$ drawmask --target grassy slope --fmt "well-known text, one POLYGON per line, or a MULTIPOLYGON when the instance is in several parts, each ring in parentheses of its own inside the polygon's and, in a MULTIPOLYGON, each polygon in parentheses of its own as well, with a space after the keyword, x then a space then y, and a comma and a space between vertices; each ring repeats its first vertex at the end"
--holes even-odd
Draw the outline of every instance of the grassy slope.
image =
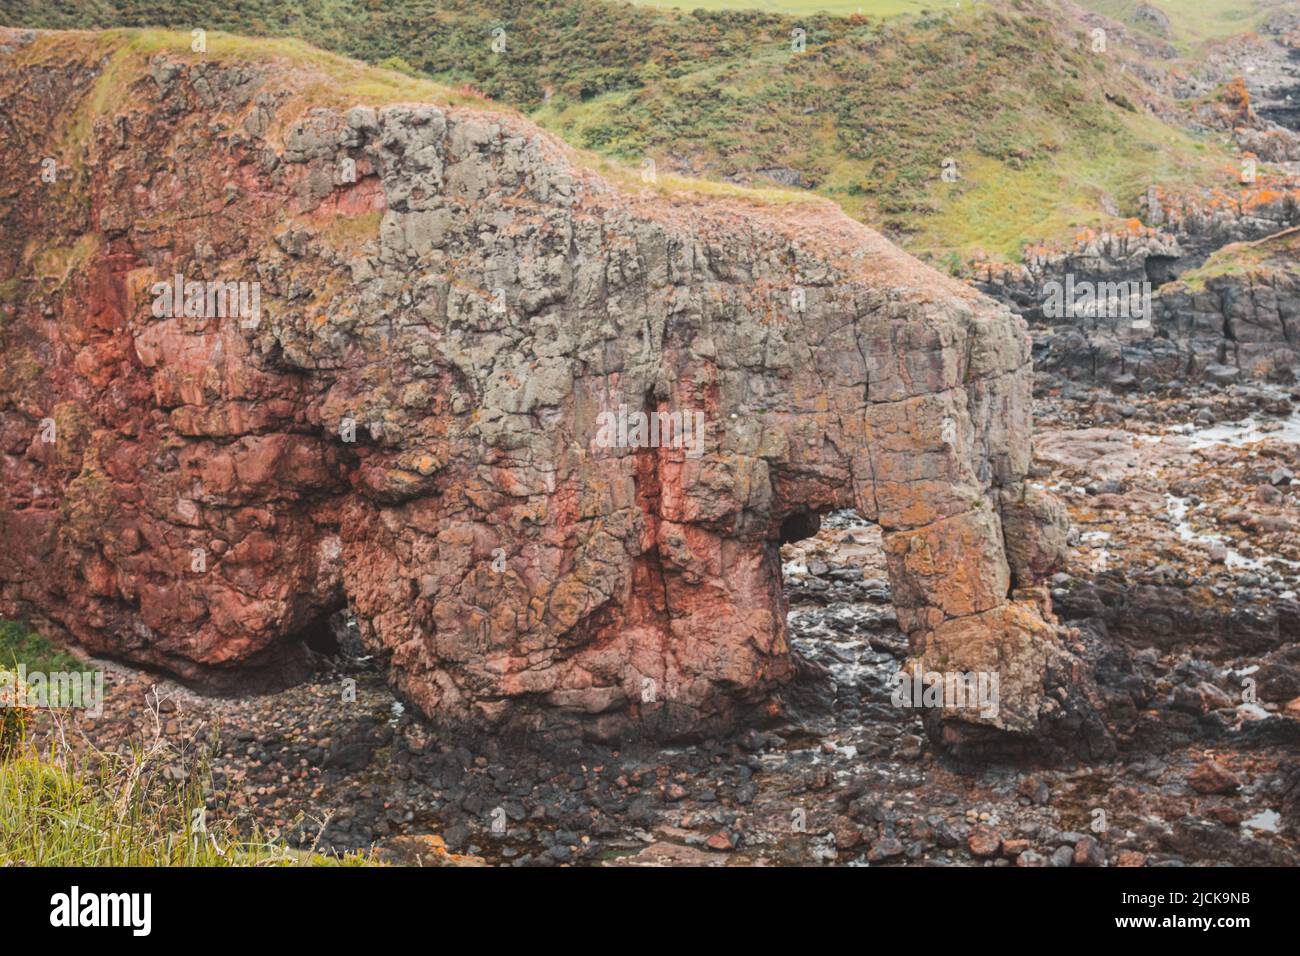
MULTIPOLYGON (((828 13, 838 15, 859 15, 885 17, 955 6, 957 0, 895 0, 633 0, 639 5, 676 8, 683 10, 761 10, 796 16, 814 13, 828 13)), ((974 0, 964 0, 969 4, 974 0)))
POLYGON ((1135 20, 1134 13, 1144 3, 1159 9, 1168 16, 1171 26, 1170 38, 1185 52, 1193 52, 1202 42, 1255 30, 1271 11, 1281 8, 1289 0, 1078 0, 1081 5, 1119 21, 1142 28, 1142 22, 1135 20))
POLYGON ((684 156, 713 175, 745 177, 771 166, 798 169, 809 185, 838 202, 851 214, 899 236, 912 251, 964 258, 980 254, 1016 259, 1022 242, 1101 222, 1103 194, 1115 200, 1123 215, 1137 214, 1136 200, 1153 180, 1171 184, 1223 179, 1228 154, 1213 142, 1196 140, 1146 114, 1108 102, 1106 93, 1137 99, 1128 79, 1051 21, 1032 14, 968 13, 860 28, 826 41, 813 33, 805 55, 777 49, 746 63, 728 64, 642 89, 579 102, 553 101, 536 116, 574 143, 620 155, 684 156), (961 181, 947 184, 940 177, 942 162, 956 159, 961 181))
MULTIPOLYGON (((275 81, 291 94, 287 113, 297 107, 371 105, 423 102, 507 113, 511 109, 470 89, 359 62, 311 46, 296 39, 247 37, 216 31, 207 34, 205 53, 192 52, 190 34, 175 30, 118 28, 96 31, 71 31, 45 34, 16 54, 20 64, 81 62, 100 66, 99 76, 76 110, 56 120, 64 151, 63 164, 77 171, 78 144, 87 140, 95 121, 123 104, 124 88, 148 75, 149 59, 160 52, 191 63, 206 60, 276 63, 280 67, 275 81)), ((578 163, 633 192, 685 192, 724 198, 740 198, 763 205, 809 202, 811 195, 798 189, 740 187, 730 183, 696 179, 661 171, 655 183, 644 183, 639 167, 590 150, 571 148, 578 163)), ((355 217, 332 227, 329 233, 339 243, 377 235, 378 214, 355 217)), ((66 274, 78 247, 36 247, 37 264, 57 277, 66 274)))
POLYGON ((47 674, 62 671, 81 671, 86 669, 86 665, 78 659, 55 647, 47 638, 18 622, 0 619, 0 671, 13 670, 20 664, 25 665, 28 671, 39 671, 47 674))
MULTIPOLYGON (((1149 183, 1219 182, 1230 162, 1219 142, 1193 139, 1143 112, 1130 111, 1106 99, 1139 102, 1137 82, 1088 50, 1083 38, 1047 12, 1043 0, 1011 0, 998 4, 926 4, 944 13, 882 20, 860 17, 783 17, 772 8, 811 8, 814 2, 772 3, 760 11, 683 12, 591 0, 538 0, 523 11, 511 0, 302 0, 283 4, 252 0, 232 5, 206 0, 93 0, 74 9, 26 0, 0 0, 0 22, 56 27, 154 23, 300 37, 329 49, 475 88, 527 112, 577 146, 634 163, 651 155, 662 171, 675 168, 718 179, 765 182, 762 169, 798 170, 803 183, 921 253, 952 262, 974 256, 1017 259, 1021 244, 1106 220, 1101 197, 1113 198, 1123 215, 1135 215, 1137 198, 1149 183), (797 24, 807 31, 807 52, 792 52, 788 33, 797 24), (960 182, 944 183, 939 174, 945 158, 957 160, 960 182), (492 27, 506 29, 506 53, 491 51, 492 27)), ((905 0, 861 5, 891 13, 905 0)))
MULTIPOLYGON (((1279 8, 1288 0, 1144 0, 1077 0, 1081 6, 1130 25, 1141 24, 1133 18, 1135 11, 1145 3, 1161 10, 1169 17, 1172 27, 1171 39, 1189 49, 1203 41, 1237 34, 1255 29, 1271 10, 1279 8)), ((965 0, 963 5, 954 0, 634 0, 643 5, 684 9, 731 10, 759 9, 796 16, 817 12, 845 15, 891 16, 954 8, 960 5, 971 6, 981 0, 965 0)))
MULTIPOLYGON (((378 862, 370 853, 337 857, 292 848, 261 833, 241 833, 234 824, 203 813, 213 786, 205 752, 175 745, 157 737, 142 738, 120 752, 77 754, 65 743, 53 743, 45 750, 28 741, 0 751, 0 866, 190 866, 213 867, 254 866, 363 866, 378 862)), ((15 711, 0 711, 0 717, 15 711)))

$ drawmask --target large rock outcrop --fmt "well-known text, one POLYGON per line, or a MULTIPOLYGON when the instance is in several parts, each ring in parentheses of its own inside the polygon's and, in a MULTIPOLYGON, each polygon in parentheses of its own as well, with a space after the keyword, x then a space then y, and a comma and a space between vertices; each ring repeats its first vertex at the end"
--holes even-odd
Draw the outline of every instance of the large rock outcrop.
POLYGON ((482 106, 411 105, 414 84, 330 58, 276 59, 249 42, 211 36, 203 56, 146 36, 0 32, 0 96, 4 96, 0 258, 0 610, 64 629, 85 647, 202 681, 236 683, 255 666, 271 666, 346 605, 401 690, 430 716, 470 727, 670 736, 721 726, 767 701, 790 672, 778 547, 832 508, 853 507, 882 526, 898 616, 919 659, 941 671, 997 670, 1002 681, 999 713, 945 713, 942 732, 957 740, 963 726, 1035 735, 1063 709, 1047 692, 1069 668, 1037 583, 1061 558, 1060 510, 1024 485, 1030 450, 1030 354, 1024 323, 1004 309, 930 270, 823 202, 772 201, 595 173, 522 118, 482 106), (256 285, 257 313, 165 315, 175 278, 256 285), (605 429, 619 411, 703 415, 698 447, 654 447, 605 429))

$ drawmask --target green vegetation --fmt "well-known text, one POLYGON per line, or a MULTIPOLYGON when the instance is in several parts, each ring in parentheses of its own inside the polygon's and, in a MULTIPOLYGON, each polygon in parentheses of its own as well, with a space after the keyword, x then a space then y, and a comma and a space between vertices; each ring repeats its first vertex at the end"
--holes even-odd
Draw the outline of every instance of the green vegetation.
MULTIPOLYGON (((760 10, 795 16, 819 13, 881 17, 920 13, 944 6, 956 6, 956 0, 944 4, 939 0, 633 0, 641 5, 691 10, 700 9, 708 11, 733 10, 760 10)), ((976 0, 967 0, 968 5, 976 0)))
POLYGON ((143 737, 119 754, 92 749, 78 755, 66 741, 75 735, 63 729, 64 711, 18 705, 16 666, 23 664, 28 672, 84 671, 87 666, 18 622, 0 620, 0 669, 7 672, 0 699, 0 867, 14 865, 85 866, 216 866, 368 864, 369 857, 354 856, 339 860, 311 852, 294 851, 262 834, 239 835, 232 824, 209 821, 205 809, 212 786, 208 763, 211 748, 177 745, 161 737, 157 709, 149 710, 155 730, 152 738, 143 737), (39 745, 31 738, 40 727, 47 744, 39 745))
POLYGON ((1082 0, 1082 5, 1104 15, 1155 36, 1161 35, 1151 22, 1134 16, 1141 6, 1155 7, 1165 14, 1170 24, 1169 38, 1184 52, 1191 52, 1204 42, 1255 30, 1271 11, 1278 9, 1279 3, 1264 0, 1133 0, 1082 0))
POLYGON ((1140 98, 1125 77, 1049 16, 989 10, 875 25, 860 22, 829 40, 811 34, 806 54, 778 49, 744 62, 730 62, 640 90, 612 93, 576 104, 559 98, 536 112, 535 118, 579 146, 627 158, 689 156, 691 167, 713 176, 751 178, 791 173, 853 215, 893 235, 912 251, 942 259, 950 254, 1017 259, 1022 242, 1105 222, 1107 199, 1124 215, 1136 215, 1138 197, 1153 183, 1219 182, 1229 155, 1222 146, 1194 138, 1125 102, 1140 98), (940 174, 947 159, 954 160, 959 179, 946 183, 940 174))
POLYGON ((85 663, 57 647, 45 637, 19 622, 0 619, 0 762, 20 749, 31 715, 30 709, 9 706, 17 703, 17 682, 20 666, 26 669, 22 673, 39 672, 46 675, 63 672, 84 672, 90 670, 85 663))
POLYGON ((1267 271, 1271 266, 1291 271, 1300 257, 1300 228, 1292 228, 1256 241, 1235 243, 1217 249, 1199 268, 1188 271, 1179 280, 1193 293, 1203 291, 1209 281, 1226 276, 1240 276, 1267 271))
POLYGON ((67 750, 42 752, 29 745, 7 755, 0 751, 0 866, 224 866, 365 865, 370 858, 357 855, 340 860, 309 852, 294 852, 258 834, 242 839, 229 824, 217 824, 205 818, 206 773, 181 773, 155 749, 138 748, 123 756, 96 752, 84 767, 78 764, 67 750))
POLYGON ((1118 116, 1115 126, 1097 130, 1091 148, 1055 150, 1050 156, 1012 168, 986 157, 977 157, 962 167, 965 185, 955 189, 947 200, 906 243, 912 253, 938 256, 955 249, 964 257, 979 255, 1015 261, 1026 241, 1067 236, 1074 231, 1105 224, 1108 218, 1104 210, 1106 197, 1115 202, 1122 216, 1137 217, 1136 200, 1154 180, 1171 187, 1224 181, 1224 155, 1220 148, 1175 130, 1148 115, 1118 116))
POLYGON ((0 619, 0 670, 12 670, 22 663, 28 670, 46 673, 86 670, 86 666, 83 662, 52 644, 48 639, 26 626, 18 622, 0 619))
MULTIPOLYGON (((522 6, 512 0, 252 0, 226 5, 207 0, 93 0, 76 8, 14 0, 0 20, 47 27, 163 26, 208 29, 208 56, 279 53, 321 65, 337 80, 311 93, 321 100, 472 97, 476 91, 527 113, 576 147, 635 166, 648 156, 657 162, 660 189, 675 190, 670 171, 720 181, 791 183, 819 194, 935 262, 985 257, 1017 260, 1021 244, 1138 213, 1138 199, 1149 185, 1228 184, 1231 149, 1221 137, 1193 138, 1141 106, 1157 94, 1107 55, 1094 54, 1080 25, 1043 0, 989 0, 981 3, 938 0, 683 0, 683 7, 584 0, 542 0, 522 6), (387 68, 373 74, 292 40, 248 41, 215 30, 300 40, 387 68), (792 49, 791 30, 807 34, 803 51, 792 49), (940 177, 948 159, 960 175, 954 183, 940 177), (499 28, 506 47, 492 48, 499 28)), ((1195 38, 1253 26, 1262 14, 1255 0, 1209 0, 1173 17, 1195 38)), ((186 50, 186 35, 147 31, 128 42, 186 50)), ((1131 22, 1136 5, 1125 0, 1091 0, 1090 6, 1131 22)))
POLYGON ((7 671, 0 698, 0 867, 14 865, 82 866, 161 866, 363 865, 372 862, 368 856, 351 856, 341 860, 311 852, 294 851, 262 834, 239 835, 232 823, 210 821, 205 810, 211 789, 210 748, 178 745, 161 737, 156 709, 149 712, 155 728, 152 738, 142 737, 119 754, 93 750, 77 754, 66 741, 74 735, 62 729, 63 711, 20 705, 16 684, 18 665, 25 665, 26 673, 84 671, 88 666, 21 623, 0 619, 0 671, 7 671), (40 727, 47 744, 39 745, 31 738, 40 727))
MULTIPOLYGON (((187 32, 198 27, 209 32, 209 53, 221 52, 212 42, 214 31, 265 37, 293 37, 324 49, 373 64, 401 64, 453 86, 468 84, 516 108, 531 109, 543 101, 547 89, 558 95, 586 98, 611 90, 637 88, 665 76, 681 76, 714 62, 745 57, 757 46, 788 43, 793 21, 769 12, 684 13, 592 0, 536 0, 525 5, 512 0, 299 0, 283 4, 274 0, 248 0, 233 4, 202 0, 95 0, 74 5, 50 4, 37 0, 3 0, 0 21, 9 25, 64 29, 165 27, 187 32), (494 28, 504 29, 505 51, 493 50, 494 28)), ((827 17, 813 17, 805 25, 840 22, 827 17)))

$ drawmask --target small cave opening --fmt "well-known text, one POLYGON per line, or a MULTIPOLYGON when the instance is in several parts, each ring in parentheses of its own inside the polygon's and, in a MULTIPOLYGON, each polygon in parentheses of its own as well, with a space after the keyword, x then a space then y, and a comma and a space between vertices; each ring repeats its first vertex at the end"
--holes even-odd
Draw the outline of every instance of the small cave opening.
POLYGON ((315 619, 299 633, 299 637, 309 652, 320 657, 332 659, 338 655, 340 648, 340 641, 335 622, 335 617, 346 612, 340 610, 315 619))
POLYGON ((788 516, 782 521, 779 531, 779 543, 783 545, 812 538, 817 534, 821 525, 821 515, 815 512, 805 511, 799 511, 788 516))
POLYGON ((1145 261, 1145 270, 1146 278, 1153 288, 1158 288, 1178 279, 1182 273, 1193 265, 1183 258, 1171 256, 1149 255, 1145 261))
POLYGON ((866 730, 868 739, 882 742, 896 736, 909 714, 890 703, 896 676, 909 650, 906 639, 899 629, 890 589, 881 528, 850 508, 825 513, 797 512, 783 520, 779 533, 782 580, 789 644, 800 674, 798 700, 813 720, 830 722, 829 732, 857 738, 866 730))
POLYGON ((341 596, 311 611, 300 628, 278 639, 234 665, 199 670, 181 678, 196 690, 223 696, 237 696, 278 692, 307 681, 320 674, 335 671, 347 656, 337 626, 340 616, 346 613, 346 603, 341 596))
POLYGON ((349 673, 367 669, 371 659, 364 648, 355 614, 341 594, 314 611, 303 626, 267 649, 265 659, 259 662, 247 676, 247 687, 257 686, 259 690, 278 690, 324 676, 349 673))

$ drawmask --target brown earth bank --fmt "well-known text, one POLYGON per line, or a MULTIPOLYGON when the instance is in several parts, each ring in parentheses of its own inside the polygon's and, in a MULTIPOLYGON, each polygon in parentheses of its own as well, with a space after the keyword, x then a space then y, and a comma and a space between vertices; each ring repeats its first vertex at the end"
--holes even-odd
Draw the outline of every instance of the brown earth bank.
POLYGON ((1063 559, 1064 511, 1029 484, 1031 364, 1024 323, 1004 308, 920 264, 827 204, 673 183, 654 188, 591 172, 582 158, 516 115, 479 106, 412 103, 442 92, 325 55, 230 38, 197 55, 178 34, 0 31, 0 94, 5 100, 0 399, 0 611, 68 636, 87 651, 159 669, 203 686, 232 689, 301 672, 309 648, 329 649, 331 622, 344 609, 404 700, 449 726, 550 739, 697 736, 775 716, 792 673, 778 547, 816 528, 818 516, 849 507, 881 528, 891 597, 911 654, 924 668, 1000 674, 1000 708, 936 710, 929 731, 948 747, 1108 747, 1081 666, 1055 626, 1043 581, 1063 559), (640 414, 700 421, 687 441, 627 436, 621 420, 640 414), (202 283, 238 289, 240 308, 214 301, 202 283))

